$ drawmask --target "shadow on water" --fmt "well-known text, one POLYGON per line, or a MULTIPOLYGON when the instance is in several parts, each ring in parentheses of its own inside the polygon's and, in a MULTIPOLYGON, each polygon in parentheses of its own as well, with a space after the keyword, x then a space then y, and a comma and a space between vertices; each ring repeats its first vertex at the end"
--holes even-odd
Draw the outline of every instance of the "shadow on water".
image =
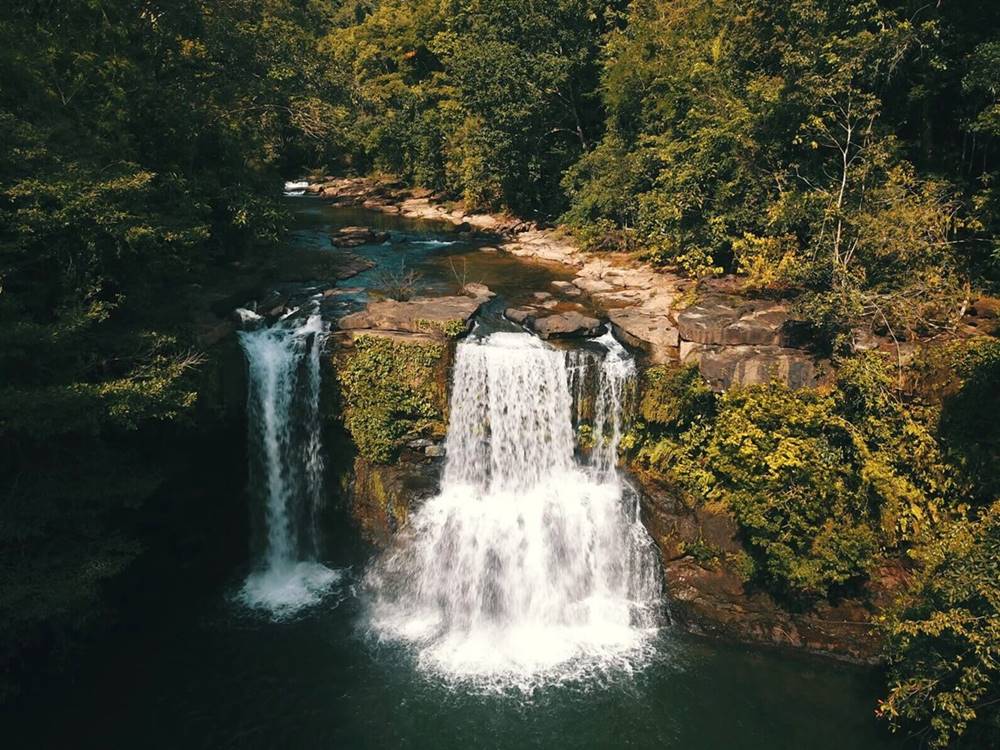
MULTIPOLYGON (((164 595, 152 620, 91 655, 83 675, 73 684, 57 685, 30 705, 3 732, 5 747, 214 748, 656 748, 684 750, 757 749, 863 750, 896 747, 872 715, 878 680, 872 672, 822 661, 697 640, 665 628, 656 641, 656 657, 642 669, 521 692, 487 693, 439 683, 416 668, 414 653, 402 645, 377 643, 367 629, 365 602, 358 583, 372 555, 332 499, 325 521, 323 564, 348 571, 338 590, 296 620, 278 623, 240 608, 233 600, 246 568, 236 565, 224 590, 193 575, 190 593, 178 588, 164 595)), ((332 210, 317 201, 301 200, 295 208, 299 221, 294 241, 322 248, 335 227, 364 223, 402 238, 398 243, 357 249, 372 258, 405 256, 408 266, 421 272, 429 290, 454 291, 450 260, 466 258, 472 280, 485 282, 509 300, 569 273, 481 252, 477 244, 442 227, 364 211, 332 210)), ((345 283, 374 291, 377 276, 369 271, 345 283)))
MULTIPOLYGON (((493 251, 497 242, 488 236, 472 236, 459 233, 451 223, 412 219, 361 208, 332 208, 318 199, 304 197, 287 199, 295 217, 291 239, 294 247, 317 250, 333 249, 330 237, 338 229, 349 226, 366 226, 389 235, 389 241, 354 248, 350 250, 374 262, 376 266, 341 283, 341 287, 358 290, 344 298, 355 309, 384 291, 383 283, 387 275, 414 272, 419 274, 417 293, 425 295, 456 294, 464 283, 484 283, 497 293, 504 307, 524 303, 535 290, 546 290, 552 281, 572 279, 574 270, 558 263, 528 262, 506 253, 493 251)), ((502 311, 497 302, 490 310, 502 311)))

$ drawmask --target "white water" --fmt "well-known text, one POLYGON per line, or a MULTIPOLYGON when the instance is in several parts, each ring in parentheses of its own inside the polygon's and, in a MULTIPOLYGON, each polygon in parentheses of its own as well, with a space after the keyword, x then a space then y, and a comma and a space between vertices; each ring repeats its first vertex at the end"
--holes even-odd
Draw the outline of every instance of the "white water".
POLYGON ((299 197, 304 195, 309 185, 309 181, 286 181, 284 184, 284 195, 291 197, 299 197))
POLYGON ((538 684, 618 668, 632 668, 646 656, 659 619, 660 585, 653 544, 636 517, 636 499, 615 468, 626 398, 635 376, 632 362, 615 341, 600 341, 611 350, 602 358, 591 353, 558 351, 526 333, 498 333, 458 345, 442 491, 416 511, 394 549, 376 564, 366 579, 373 593, 372 626, 380 637, 415 644, 421 667, 448 679, 469 680, 494 687, 517 686, 528 689, 538 684), (595 445, 588 462, 575 458, 574 413, 593 413, 595 445))
POLYGON ((320 359, 324 329, 320 316, 312 315, 303 322, 282 321, 269 328, 240 332, 239 338, 248 362, 248 418, 250 438, 250 486, 258 492, 263 508, 263 527, 258 566, 248 577, 239 595, 246 606, 267 610, 279 620, 318 602, 339 579, 341 574, 316 562, 316 513, 321 502, 323 470, 319 415, 320 359))

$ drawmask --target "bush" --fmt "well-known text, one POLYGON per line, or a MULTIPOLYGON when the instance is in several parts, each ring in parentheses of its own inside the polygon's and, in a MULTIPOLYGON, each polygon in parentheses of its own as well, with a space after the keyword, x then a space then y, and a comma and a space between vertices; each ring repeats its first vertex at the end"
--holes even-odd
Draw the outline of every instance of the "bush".
POLYGON ((1000 501, 988 508, 978 520, 964 519, 944 525, 930 542, 913 553, 919 569, 907 592, 879 622, 879 629, 886 641, 885 656, 889 666, 889 692, 877 711, 897 729, 913 725, 931 747, 950 747, 961 735, 967 733, 968 747, 996 747, 1000 742, 1000 501))

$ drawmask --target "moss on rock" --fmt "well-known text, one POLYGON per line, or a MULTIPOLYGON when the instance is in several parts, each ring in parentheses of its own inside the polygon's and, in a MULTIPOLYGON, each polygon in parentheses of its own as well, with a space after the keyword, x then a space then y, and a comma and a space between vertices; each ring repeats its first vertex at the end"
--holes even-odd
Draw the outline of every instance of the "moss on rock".
POLYGON ((344 423, 361 455, 371 461, 386 463, 394 459, 404 438, 422 435, 439 438, 444 436, 447 392, 448 345, 440 340, 373 335, 362 335, 357 338, 351 348, 337 354, 337 376, 342 395, 344 423))

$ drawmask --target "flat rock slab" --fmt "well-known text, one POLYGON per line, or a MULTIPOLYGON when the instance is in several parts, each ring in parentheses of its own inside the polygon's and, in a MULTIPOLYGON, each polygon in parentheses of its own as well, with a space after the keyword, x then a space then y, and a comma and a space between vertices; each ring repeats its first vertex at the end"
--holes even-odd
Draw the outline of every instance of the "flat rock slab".
POLYGON ((626 344, 646 352, 654 363, 661 363, 677 359, 680 341, 678 330, 666 315, 649 313, 639 308, 624 308, 609 311, 608 315, 615 335, 626 344))
POLYGON ((558 313, 539 318, 529 318, 527 323, 542 339, 556 338, 596 336, 599 332, 602 324, 598 319, 587 316, 575 311, 558 313))
POLYGON ((821 373, 814 358, 801 350, 774 346, 719 346, 709 345, 687 354, 687 360, 697 360, 700 372, 713 389, 721 391, 734 386, 745 386, 777 381, 792 388, 816 386, 821 373))
POLYGON ((787 308, 783 303, 763 300, 743 300, 725 297, 711 297, 698 302, 677 315, 677 327, 682 339, 700 344, 737 346, 748 345, 780 346, 784 341, 783 330, 789 318, 787 308))
POLYGON ((578 277, 573 280, 572 284, 582 291, 591 294, 611 291, 615 289, 611 284, 598 278, 584 277, 578 277))
POLYGON ((467 332, 471 326, 471 319, 486 300, 486 296, 449 296, 432 298, 418 298, 408 301, 384 300, 370 303, 364 311, 345 316, 338 323, 341 330, 356 331, 366 329, 452 336, 467 332))

